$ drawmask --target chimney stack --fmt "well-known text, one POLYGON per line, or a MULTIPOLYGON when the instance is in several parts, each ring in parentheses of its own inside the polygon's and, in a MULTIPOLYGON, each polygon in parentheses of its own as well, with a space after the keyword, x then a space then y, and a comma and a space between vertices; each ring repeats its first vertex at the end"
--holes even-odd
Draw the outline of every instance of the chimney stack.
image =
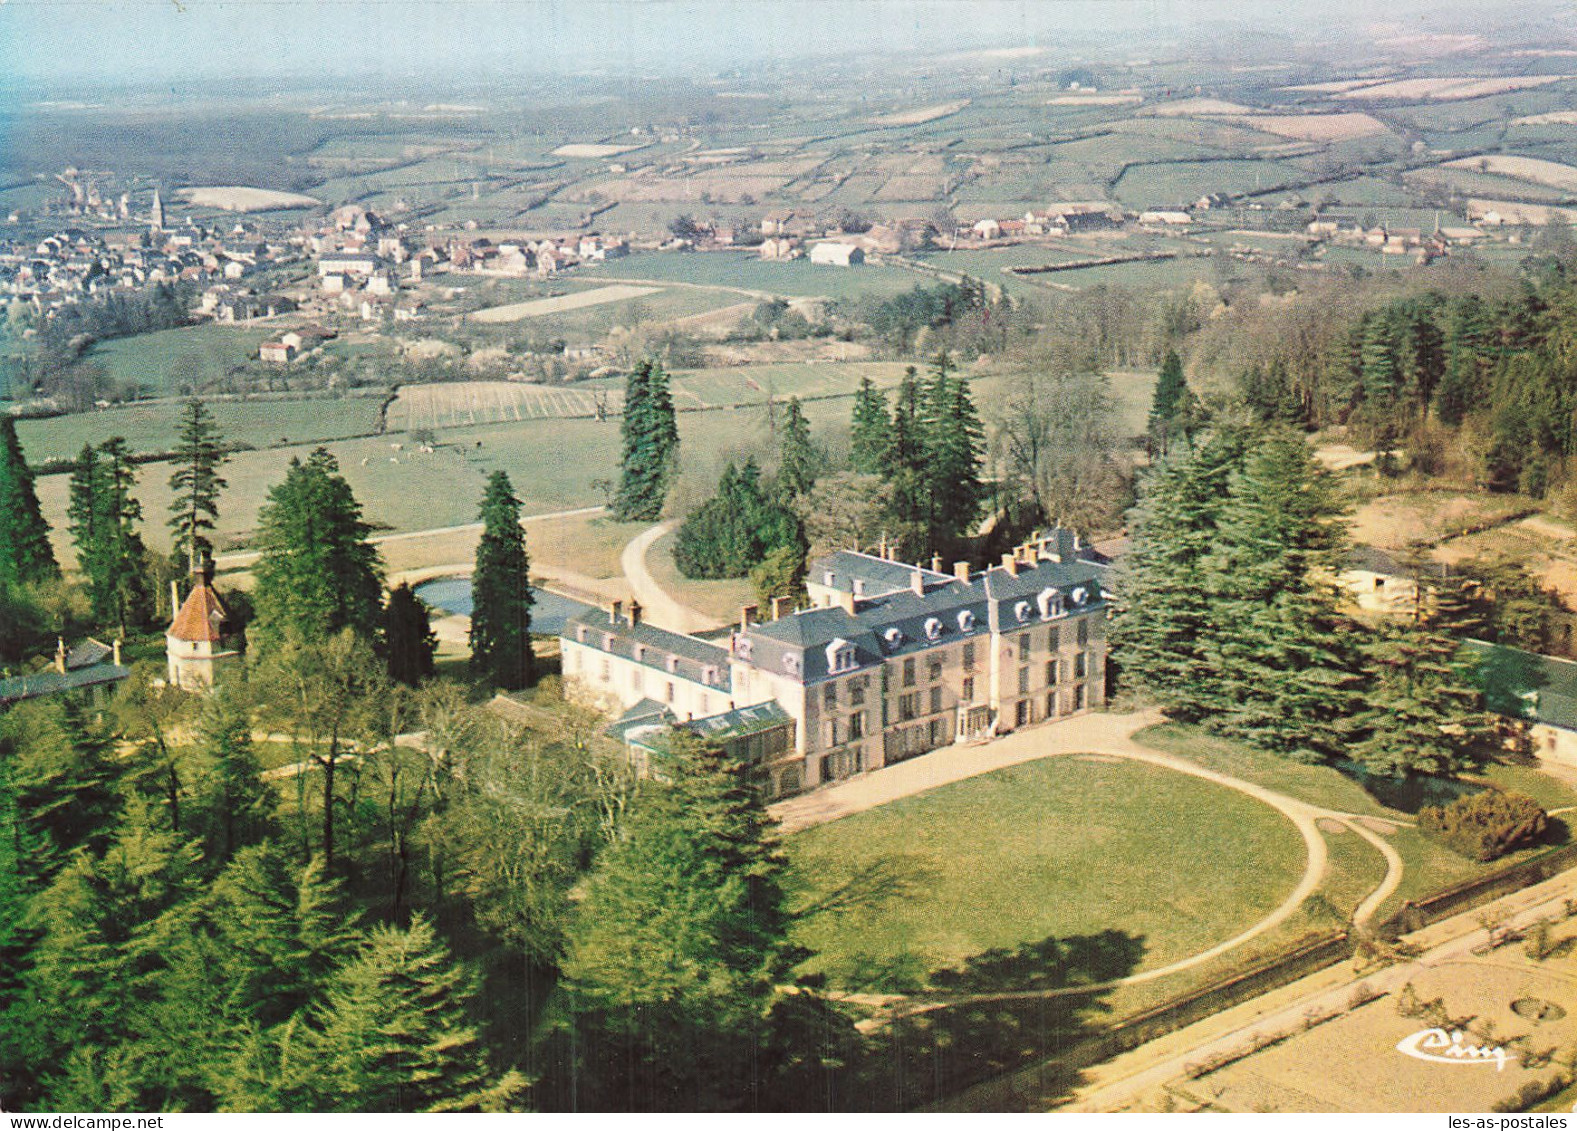
POLYGON ((959 561, 954 563, 954 575, 957 580, 967 585, 970 581, 970 564, 966 561, 959 561))
POLYGON ((933 556, 930 569, 934 573, 940 573, 942 570, 942 556, 938 554, 933 556))
POLYGON ((610 625, 618 625, 623 606, 623 602, 619 600, 615 600, 611 602, 609 609, 609 621, 610 625))
POLYGON ((918 567, 911 572, 910 582, 912 591, 919 596, 923 596, 925 592, 924 578, 924 574, 918 567))
POLYGON ((632 596, 629 605, 629 619, 632 626, 640 625, 641 621, 642 607, 637 599, 632 596))
POLYGON ((864 587, 864 580, 859 578, 855 578, 851 580, 853 598, 861 599, 865 596, 864 587))
POLYGON ((759 618, 759 607, 753 603, 748 605, 743 605, 740 610, 740 631, 748 630, 751 624, 759 618))
POLYGON ((1017 576, 1018 570, 1018 561, 1015 553, 1011 552, 1007 552, 1002 555, 1002 566, 1011 576, 1017 576))
POLYGON ((774 596, 771 601, 771 612, 772 620, 776 621, 781 619, 783 609, 787 603, 791 602, 792 598, 785 596, 774 596))

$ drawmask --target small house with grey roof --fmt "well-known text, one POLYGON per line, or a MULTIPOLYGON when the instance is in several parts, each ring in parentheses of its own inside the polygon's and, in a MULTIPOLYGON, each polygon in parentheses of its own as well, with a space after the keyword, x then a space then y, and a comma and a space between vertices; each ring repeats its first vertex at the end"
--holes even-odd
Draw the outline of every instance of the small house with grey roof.
POLYGON ((712 639, 676 633, 645 623, 633 601, 628 616, 620 603, 569 622, 562 641, 566 693, 618 716, 649 700, 684 724, 770 702, 780 707, 786 739, 755 744, 769 762, 758 768, 770 796, 782 796, 889 765, 956 743, 971 742, 1104 705, 1108 565, 1067 530, 1056 530, 1004 554, 1000 565, 977 571, 964 562, 945 572, 939 559, 912 564, 854 550, 839 551, 812 563, 807 578, 808 607, 785 613, 779 601, 765 619, 750 605, 731 630, 712 639))

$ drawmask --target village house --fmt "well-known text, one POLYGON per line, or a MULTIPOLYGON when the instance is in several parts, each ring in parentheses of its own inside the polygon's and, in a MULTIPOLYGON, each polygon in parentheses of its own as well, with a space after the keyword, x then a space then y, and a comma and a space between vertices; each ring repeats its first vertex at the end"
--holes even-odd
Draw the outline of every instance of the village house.
POLYGON ((259 345, 259 359, 265 362, 280 364, 287 363, 293 360, 296 354, 295 348, 283 341, 265 341, 259 345))
POLYGON ((856 245, 835 241, 820 241, 810 249, 809 261, 813 264, 830 265, 849 267, 863 264, 865 260, 865 251, 856 245))
POLYGON ((765 703, 782 709, 781 736, 761 742, 776 753, 758 768, 768 794, 779 797, 946 747, 1096 708, 1105 702, 1106 630, 1105 564, 1067 530, 1056 530, 1005 555, 1001 565, 973 572, 965 562, 945 573, 938 558, 928 568, 856 551, 839 551, 813 564, 806 580, 811 607, 786 613, 781 599, 766 618, 748 606, 726 638, 683 635, 646 623, 633 603, 627 616, 620 603, 570 619, 561 639, 566 694, 629 720, 665 714, 675 722, 694 723, 765 703))
POLYGON ((759 257, 768 260, 786 260, 800 257, 802 253, 796 241, 787 237, 770 237, 763 240, 759 246, 759 257))

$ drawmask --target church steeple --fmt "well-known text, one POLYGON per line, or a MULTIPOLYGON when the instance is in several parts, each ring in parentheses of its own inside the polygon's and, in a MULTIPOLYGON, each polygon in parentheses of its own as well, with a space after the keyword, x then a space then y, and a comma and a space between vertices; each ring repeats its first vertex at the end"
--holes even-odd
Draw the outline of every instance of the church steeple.
POLYGON ((153 193, 151 213, 151 229, 156 232, 162 232, 165 227, 165 219, 163 205, 159 191, 156 186, 153 193))

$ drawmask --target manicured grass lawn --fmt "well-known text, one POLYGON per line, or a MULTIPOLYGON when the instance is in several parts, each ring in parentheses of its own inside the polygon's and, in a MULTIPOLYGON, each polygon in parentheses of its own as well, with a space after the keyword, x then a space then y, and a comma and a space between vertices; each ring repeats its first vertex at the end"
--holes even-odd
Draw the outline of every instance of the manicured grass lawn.
POLYGON ((1230 790, 1166 770, 1130 763, 1062 757, 1000 770, 798 833, 787 840, 787 849, 811 901, 839 887, 857 867, 882 861, 896 879, 896 889, 873 907, 820 916, 802 926, 800 940, 819 954, 816 964, 844 984, 858 984, 863 970, 904 966, 919 974, 958 964, 989 949, 1116 929, 1144 940, 1141 969, 1159 966, 1204 949, 1261 919, 1294 888, 1305 861, 1301 837, 1273 810, 1230 790))
MULTIPOLYGON (((1143 730, 1134 736, 1139 742, 1319 806, 1339 811, 1381 817, 1399 824, 1394 832, 1385 836, 1401 855, 1404 867, 1401 886, 1379 910, 1380 920, 1396 911, 1405 900, 1419 900, 1435 892, 1478 875, 1515 865, 1548 850, 1549 843, 1518 851, 1484 865, 1457 854, 1411 827, 1416 816, 1386 807, 1335 768, 1291 762, 1206 733, 1197 728, 1175 724, 1164 724, 1143 730)), ((1498 785, 1527 792, 1548 809, 1577 804, 1577 793, 1561 782, 1528 766, 1492 765, 1481 774, 1498 785)), ((1334 854, 1338 835, 1326 836, 1334 854)))
POLYGON ((1140 730, 1133 737, 1140 744, 1185 758, 1204 766, 1283 793, 1311 804, 1339 811, 1410 820, 1409 816, 1387 809, 1367 793, 1354 781, 1328 766, 1306 765, 1254 750, 1244 745, 1210 735, 1195 727, 1167 723, 1140 730))

